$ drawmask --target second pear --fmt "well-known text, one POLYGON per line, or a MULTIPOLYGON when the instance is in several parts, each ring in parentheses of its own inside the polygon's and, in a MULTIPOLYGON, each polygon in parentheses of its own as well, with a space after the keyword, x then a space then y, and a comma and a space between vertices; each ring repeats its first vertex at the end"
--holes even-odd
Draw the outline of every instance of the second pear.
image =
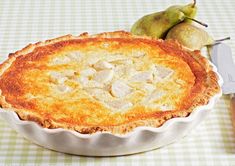
POLYGON ((178 41, 181 44, 185 46, 190 49, 195 50, 199 50, 203 47, 209 45, 211 45, 215 43, 215 40, 204 30, 189 23, 185 22, 178 24, 175 26, 170 30, 169 31, 166 37, 166 39, 174 39, 178 41))

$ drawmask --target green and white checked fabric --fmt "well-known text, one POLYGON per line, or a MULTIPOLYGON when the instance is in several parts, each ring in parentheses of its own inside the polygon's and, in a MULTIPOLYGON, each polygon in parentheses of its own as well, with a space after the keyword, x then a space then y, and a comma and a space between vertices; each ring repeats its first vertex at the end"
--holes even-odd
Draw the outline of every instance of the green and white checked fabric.
MULTIPOLYGON (((128 0, 82 0, 78 1, 64 0, 14 0, 0 0, 0 62, 6 59, 8 54, 22 48, 28 44, 47 39, 56 37, 67 34, 71 34, 76 35, 86 31, 90 33, 119 30, 123 29, 128 30, 136 19, 143 15, 164 9, 172 4, 189 3, 190 0, 128 0)), ((186 137, 180 141, 163 148, 144 153, 133 155, 118 157, 102 157, 104 158, 82 157, 60 153, 45 149, 31 143, 23 138, 9 127, 4 121, 0 120, 0 165, 47 165, 51 164, 62 165, 136 165, 178 165, 182 166, 197 165, 235 165, 235 136, 232 127, 229 110, 229 96, 223 96, 217 103, 215 108, 208 118, 204 121, 186 137)), ((233 39, 227 42, 232 48, 235 55, 235 52, 235 15, 234 11, 235 7, 235 0, 214 0, 198 1, 198 6, 199 10, 197 18, 209 25, 208 31, 216 38, 220 38, 229 36, 233 39)))

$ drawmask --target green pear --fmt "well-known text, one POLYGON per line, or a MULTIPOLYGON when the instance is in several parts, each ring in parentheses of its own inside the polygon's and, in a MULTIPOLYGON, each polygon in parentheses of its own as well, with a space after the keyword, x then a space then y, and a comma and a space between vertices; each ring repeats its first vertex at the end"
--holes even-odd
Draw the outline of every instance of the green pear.
POLYGON ((196 1, 193 2, 195 3, 191 3, 187 5, 176 5, 168 7, 165 11, 162 11, 147 15, 144 16, 135 22, 131 29, 131 33, 135 35, 145 35, 150 36, 156 38, 164 38, 166 35, 169 29, 173 27, 175 25, 183 21, 188 18, 194 18, 196 14, 197 10, 196 4, 195 6, 196 1))

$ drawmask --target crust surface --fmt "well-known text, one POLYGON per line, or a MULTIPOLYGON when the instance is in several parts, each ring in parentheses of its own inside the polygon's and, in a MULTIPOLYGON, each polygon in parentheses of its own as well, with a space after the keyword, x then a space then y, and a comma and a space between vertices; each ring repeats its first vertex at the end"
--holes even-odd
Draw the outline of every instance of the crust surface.
MULTIPOLYGON (((68 35, 53 39, 29 45, 21 50, 14 53, 10 54, 8 59, 0 65, 0 107, 15 111, 22 120, 34 121, 46 128, 64 128, 86 134, 90 134, 100 131, 110 132, 116 134, 124 134, 129 132, 139 126, 145 126, 158 127, 171 118, 188 116, 196 107, 207 104, 211 97, 220 92, 217 74, 212 69, 207 60, 201 55, 199 51, 191 51, 184 48, 175 41, 171 40, 167 41, 153 39, 146 37, 134 36, 127 32, 120 31, 90 35, 84 33, 79 36, 68 35), (109 64, 120 67, 135 68, 124 76, 118 76, 120 71, 116 72, 116 68, 110 67, 113 80, 121 78, 126 81, 131 90, 123 96, 124 89, 114 89, 110 97, 105 97, 103 93, 99 96, 100 89, 109 91, 115 84, 106 77, 101 79, 102 85, 98 84, 94 89, 94 84, 90 85, 90 80, 83 85, 80 79, 82 72, 88 67, 92 68, 89 72, 94 70, 93 68, 101 59, 110 60, 109 64), (142 76, 135 77, 135 73, 139 74, 141 70, 151 72, 148 82, 138 82, 142 76), (119 108, 109 106, 110 102, 116 102, 116 98, 132 103, 119 108), (148 88, 145 92, 142 88, 149 84, 156 90, 150 92, 148 88), (116 59, 119 55, 122 61, 123 56, 125 64, 121 66, 120 59, 116 59), (156 69, 159 75, 153 75, 156 69), (137 83, 132 79, 137 77, 137 83), (108 83, 102 83, 106 78, 108 83), (133 77, 129 78, 130 75, 134 75, 133 77), (128 60, 132 60, 130 64, 128 60)), ((95 73, 100 71, 96 68, 95 73)), ((97 80, 101 81, 97 75, 97 80)))

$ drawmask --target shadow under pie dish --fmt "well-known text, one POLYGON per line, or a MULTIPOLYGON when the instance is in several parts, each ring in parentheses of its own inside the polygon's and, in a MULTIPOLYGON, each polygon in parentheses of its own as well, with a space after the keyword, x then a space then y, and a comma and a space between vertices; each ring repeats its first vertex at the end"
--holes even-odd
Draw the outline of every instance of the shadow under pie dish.
POLYGON ((2 108, 0 114, 19 132, 32 141, 45 147, 63 152, 84 155, 92 155, 96 156, 129 154, 153 149, 170 143, 183 136, 205 116, 213 106, 215 101, 221 94, 220 88, 222 81, 213 65, 208 62, 198 51, 191 51, 184 48, 173 40, 167 41, 135 36, 123 31, 117 31, 91 35, 84 33, 77 37, 69 35, 30 45, 21 50, 9 55, 8 59, 0 66, 0 104, 2 108))

